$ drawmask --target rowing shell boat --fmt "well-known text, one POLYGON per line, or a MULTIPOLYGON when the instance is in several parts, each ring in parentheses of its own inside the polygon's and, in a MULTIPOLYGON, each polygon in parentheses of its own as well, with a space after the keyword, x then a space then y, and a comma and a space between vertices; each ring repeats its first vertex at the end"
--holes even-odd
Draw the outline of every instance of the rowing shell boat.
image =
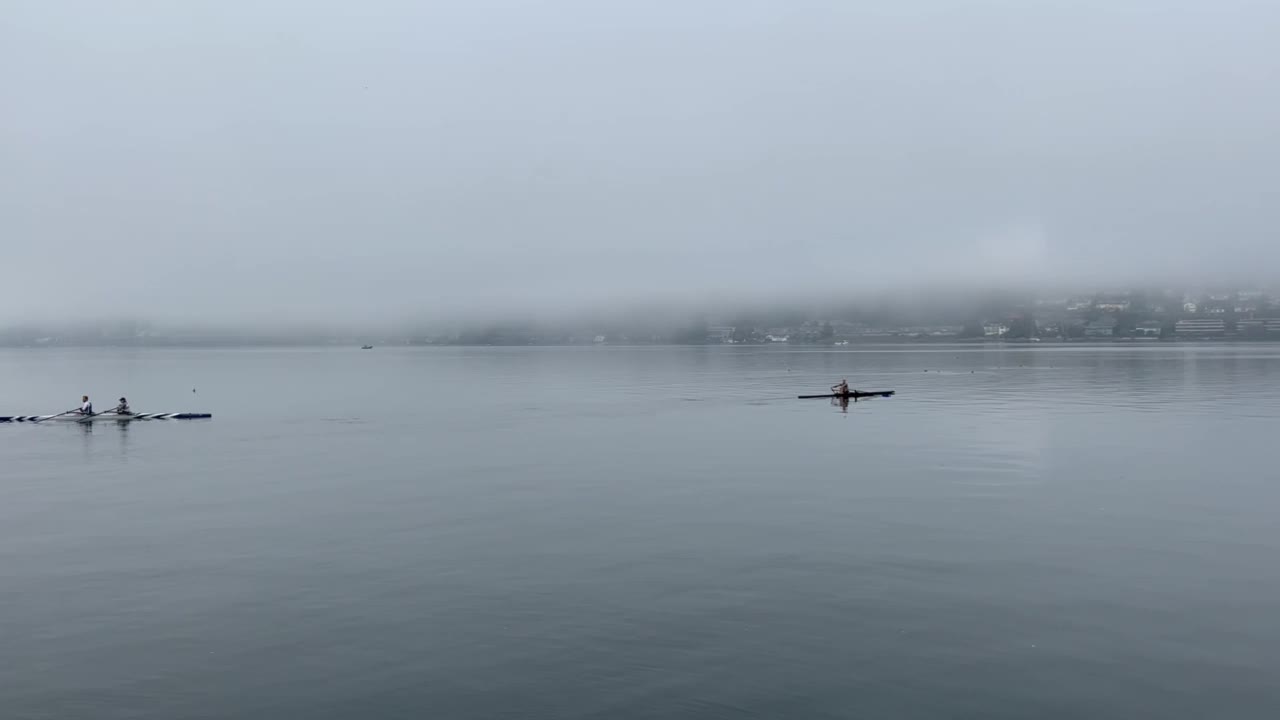
POLYGON ((213 416, 209 413, 138 413, 126 415, 110 412, 105 412, 89 416, 74 414, 50 415, 0 416, 0 423, 42 422, 46 421, 57 422, 77 422, 84 423, 89 422, 108 421, 125 422, 137 420, 179 420, 208 419, 213 416))
POLYGON ((841 393, 814 395, 804 395, 798 396, 798 399, 842 398, 846 398, 857 399, 867 397, 889 397, 894 395, 896 391, 891 390, 885 391, 855 391, 857 390, 846 393, 841 393))

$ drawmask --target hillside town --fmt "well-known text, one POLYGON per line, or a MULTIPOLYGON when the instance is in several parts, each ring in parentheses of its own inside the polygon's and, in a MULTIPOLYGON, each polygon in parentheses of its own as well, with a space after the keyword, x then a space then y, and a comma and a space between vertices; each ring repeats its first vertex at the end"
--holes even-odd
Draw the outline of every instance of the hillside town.
POLYGON ((1023 342, 1064 341, 1253 340, 1280 340, 1280 298, 1256 289, 1200 293, 1102 292, 1085 295, 1036 299, 1029 302, 989 311, 962 323, 873 324, 829 318, 807 320, 797 325, 782 327, 745 327, 724 325, 708 327, 707 343, 785 343, 845 345, 851 342, 917 340, 1023 342))
POLYGON ((781 307, 715 315, 704 313, 682 321, 632 312, 623 320, 606 316, 593 320, 551 322, 513 321, 463 324, 445 331, 437 328, 361 329, 312 326, 266 329, 173 325, 131 320, 54 327, 31 323, 0 329, 0 347, 91 346, 302 346, 363 344, 410 346, 426 345, 509 346, 534 345, 816 345, 839 346, 862 343, 925 342, 973 342, 1038 343, 1043 342, 1280 341, 1280 294, 1250 288, 1199 292, 1151 291, 1137 290, 1040 297, 1024 294, 994 292, 945 301, 935 298, 925 301, 913 296, 832 305, 824 309, 781 307))

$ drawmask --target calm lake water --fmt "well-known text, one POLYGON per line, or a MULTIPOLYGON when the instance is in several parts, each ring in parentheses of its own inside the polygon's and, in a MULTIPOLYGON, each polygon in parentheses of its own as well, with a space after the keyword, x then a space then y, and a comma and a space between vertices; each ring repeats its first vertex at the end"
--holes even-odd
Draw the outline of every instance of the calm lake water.
POLYGON ((89 393, 101 409, 125 393, 136 411, 211 411, 212 421, 0 427, 0 716, 7 718, 1251 718, 1280 718, 1280 346, 1150 346, 1146 347, 783 349, 779 347, 0 351, 0 415, 61 412, 89 393), (898 389, 898 396, 839 407, 794 396, 823 390, 844 375, 859 389, 898 389))

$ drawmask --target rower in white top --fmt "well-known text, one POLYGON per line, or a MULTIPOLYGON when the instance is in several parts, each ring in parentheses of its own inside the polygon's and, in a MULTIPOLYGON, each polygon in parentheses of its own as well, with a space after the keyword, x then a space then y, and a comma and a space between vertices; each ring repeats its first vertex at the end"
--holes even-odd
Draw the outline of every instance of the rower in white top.
POLYGON ((88 416, 94 414, 92 404, 88 396, 84 395, 82 398, 82 404, 79 410, 79 414, 88 416))
POLYGON ((118 404, 113 411, 115 414, 128 416, 133 414, 130 409, 126 398, 121 397, 118 404))

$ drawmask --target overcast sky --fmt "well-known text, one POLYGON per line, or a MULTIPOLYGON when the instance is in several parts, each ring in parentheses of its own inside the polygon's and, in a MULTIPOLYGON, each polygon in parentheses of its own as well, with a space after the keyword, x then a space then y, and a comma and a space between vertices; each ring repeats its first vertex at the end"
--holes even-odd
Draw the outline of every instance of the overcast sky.
POLYGON ((594 306, 642 299, 814 293, 964 277, 974 283, 1097 276, 1100 281, 1199 272, 1270 279, 1280 264, 1280 2, 1158 0, 806 2, 802 0, 452 2, 279 0, 194 2, 7 0, 0 15, 0 281, 7 297, 0 319, 121 312, 192 318, 367 317, 513 307, 594 306))

